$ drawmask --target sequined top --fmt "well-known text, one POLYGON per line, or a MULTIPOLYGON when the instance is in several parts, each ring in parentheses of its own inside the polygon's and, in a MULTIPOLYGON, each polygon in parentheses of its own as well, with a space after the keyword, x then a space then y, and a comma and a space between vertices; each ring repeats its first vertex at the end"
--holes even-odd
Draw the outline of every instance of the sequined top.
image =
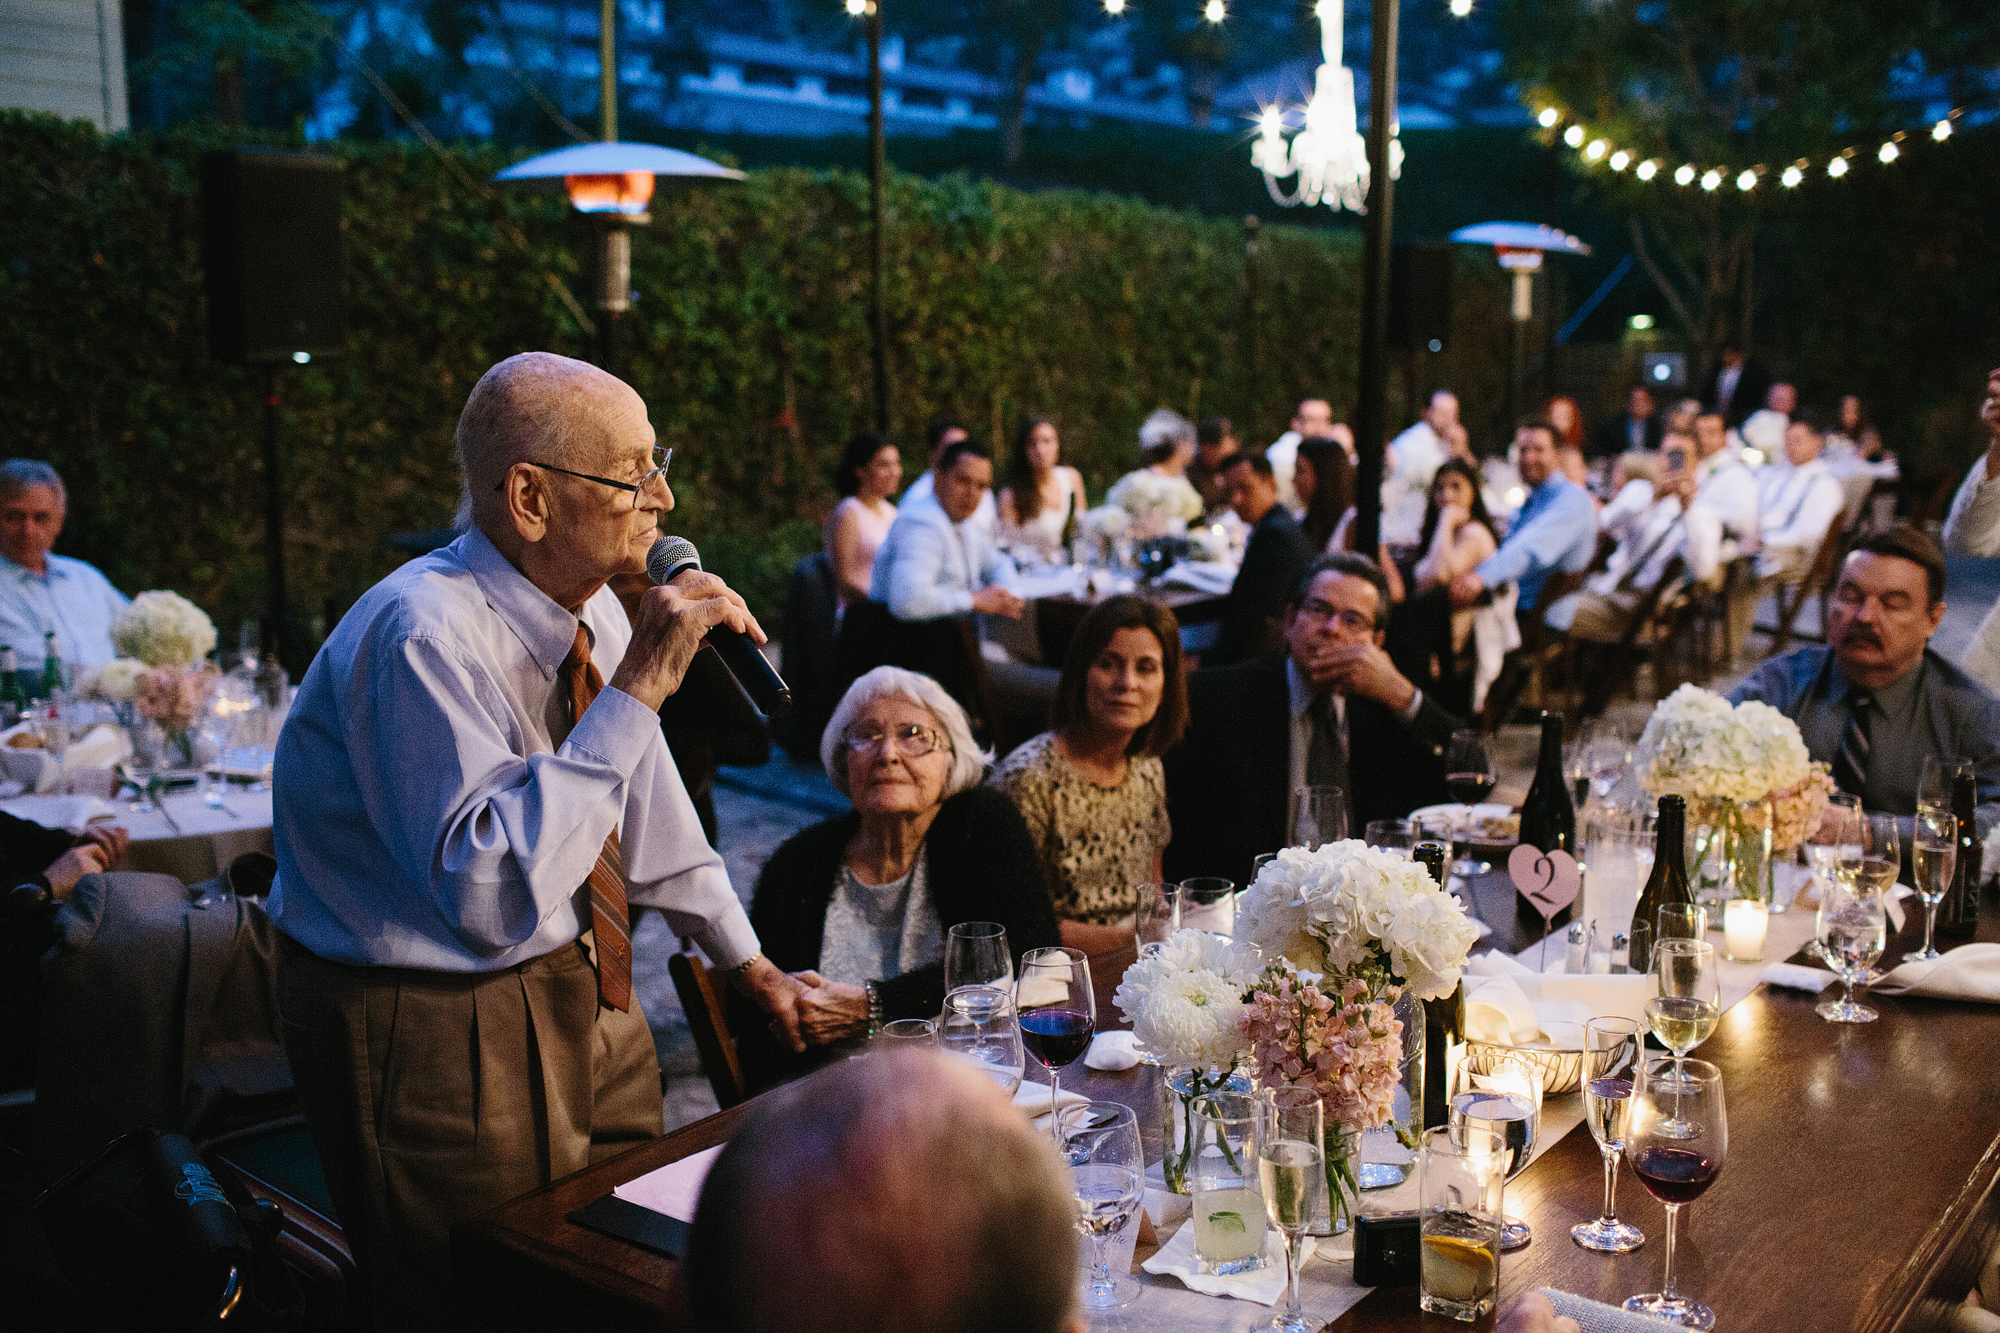
POLYGON ((1135 885, 1155 878, 1157 859, 1171 838, 1161 761, 1151 755, 1131 758, 1123 781, 1106 789, 1087 778, 1059 751, 1053 731, 1024 742, 999 765, 987 783, 1005 792, 1020 811, 1037 846, 1058 918, 1094 924, 1113 924, 1131 913, 1136 902, 1135 885))

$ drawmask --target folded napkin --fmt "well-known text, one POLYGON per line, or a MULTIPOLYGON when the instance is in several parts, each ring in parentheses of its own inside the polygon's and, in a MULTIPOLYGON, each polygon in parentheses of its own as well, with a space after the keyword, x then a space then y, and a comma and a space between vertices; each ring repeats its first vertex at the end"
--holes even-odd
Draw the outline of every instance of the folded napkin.
POLYGON ((1539 1292, 1550 1300, 1558 1317, 1566 1317, 1576 1320, 1583 1333, 1655 1333, 1659 1330, 1679 1328, 1679 1324, 1661 1317, 1629 1311, 1549 1287, 1542 1287, 1539 1292))
POLYGON ((1936 960, 1902 963, 1870 988, 1882 993, 1990 1002, 2000 1002, 2000 943, 1974 943, 1953 948, 1936 960))
MULTIPOLYGON (((1191 1290, 1210 1295, 1240 1299, 1271 1307, 1285 1292, 1286 1268, 1282 1235, 1273 1229, 1266 1232, 1265 1267, 1256 1271, 1230 1275, 1202 1273, 1195 1251, 1193 1226, 1190 1221, 1141 1265, 1150 1274, 1174 1277, 1191 1290)), ((1300 1244, 1301 1267, 1313 1256, 1318 1239, 1308 1236, 1300 1244)))
POLYGON ((24 790, 32 792, 49 792, 54 790, 61 771, 61 763, 45 749, 37 747, 17 748, 0 743, 0 767, 9 779, 20 784, 24 790))
POLYGON ((1462 977, 1465 990, 1465 1030, 1470 1039, 1515 1046, 1545 1045, 1552 1049, 1581 1050, 1583 1024, 1599 1016, 1623 1016, 1644 1025, 1646 1004, 1655 992, 1655 983, 1646 974, 1569 976, 1557 973, 1540 974, 1496 950, 1469 958, 1462 977))
POLYGON ((1779 962, 1766 966, 1760 974, 1760 980, 1765 984, 1804 991, 1816 994, 1839 979, 1831 971, 1814 967, 1779 962))
POLYGON ((1226 595, 1233 585, 1237 571, 1236 566, 1223 562, 1195 561, 1180 561, 1173 566, 1157 581, 1163 586, 1180 586, 1212 595, 1226 595))
POLYGON ((132 753, 131 741, 124 729, 108 724, 99 724, 71 744, 63 759, 63 773, 72 776, 86 771, 110 769, 132 753))
MULTIPOLYGON (((1013 1100, 1015 1105, 1023 1109, 1031 1119, 1048 1115, 1051 1110, 1049 1085, 1024 1079, 1013 1100)), ((1087 1102, 1088 1098, 1076 1092, 1065 1090, 1060 1093, 1059 1104, 1066 1107, 1087 1102)))
POLYGON ((1127 1070, 1139 1063, 1139 1053, 1134 1032, 1115 1030, 1096 1034, 1084 1058, 1085 1065, 1094 1070, 1113 1072, 1127 1070))

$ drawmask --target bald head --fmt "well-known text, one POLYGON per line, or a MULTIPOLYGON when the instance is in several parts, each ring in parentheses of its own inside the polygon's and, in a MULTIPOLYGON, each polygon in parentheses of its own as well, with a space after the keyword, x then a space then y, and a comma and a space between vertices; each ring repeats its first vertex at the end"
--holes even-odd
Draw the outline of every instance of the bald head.
POLYGON ((829 1333, 1055 1333, 1073 1323, 1076 1256, 1075 1207, 1048 1134, 1037 1134, 985 1075, 931 1053, 887 1052, 837 1064, 776 1094, 733 1138, 706 1179, 683 1270, 692 1324, 721 1333, 805 1326, 829 1333))
POLYGON ((462 412, 455 437, 462 478, 460 525, 473 525, 492 535, 505 507, 503 497, 494 491, 513 464, 526 461, 586 471, 606 461, 614 446, 617 426, 635 412, 644 419, 644 403, 628 385, 594 365, 547 352, 528 352, 509 357, 490 368, 475 385, 462 412))

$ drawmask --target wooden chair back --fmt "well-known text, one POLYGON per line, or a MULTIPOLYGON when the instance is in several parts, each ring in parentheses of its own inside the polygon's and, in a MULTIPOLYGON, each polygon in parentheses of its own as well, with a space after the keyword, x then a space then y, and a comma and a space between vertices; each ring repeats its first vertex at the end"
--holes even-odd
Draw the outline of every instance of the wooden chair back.
POLYGON ((670 956, 668 970, 689 1023, 703 1069, 710 1082, 720 1108, 727 1110, 748 1098, 747 1083, 736 1046, 727 1024, 724 998, 713 974, 699 955, 688 949, 670 956))
POLYGON ((1820 636, 1824 636, 1824 602, 1838 569, 1849 536, 1838 516, 1831 523, 1805 574, 1797 584, 1779 586, 1776 592, 1777 613, 1771 650, 1773 656, 1785 652, 1794 633, 1797 618, 1808 599, 1817 595, 1823 601, 1820 636))

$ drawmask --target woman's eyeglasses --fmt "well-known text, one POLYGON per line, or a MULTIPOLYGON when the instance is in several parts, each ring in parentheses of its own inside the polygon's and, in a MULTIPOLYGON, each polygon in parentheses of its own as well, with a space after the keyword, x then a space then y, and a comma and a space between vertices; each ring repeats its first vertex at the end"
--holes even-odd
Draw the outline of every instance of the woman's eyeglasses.
POLYGON ((851 729, 843 739, 843 744, 851 754, 879 753, 890 747, 902 758, 912 759, 924 756, 946 747, 943 739, 937 732, 918 723, 885 730, 873 727, 851 729))

